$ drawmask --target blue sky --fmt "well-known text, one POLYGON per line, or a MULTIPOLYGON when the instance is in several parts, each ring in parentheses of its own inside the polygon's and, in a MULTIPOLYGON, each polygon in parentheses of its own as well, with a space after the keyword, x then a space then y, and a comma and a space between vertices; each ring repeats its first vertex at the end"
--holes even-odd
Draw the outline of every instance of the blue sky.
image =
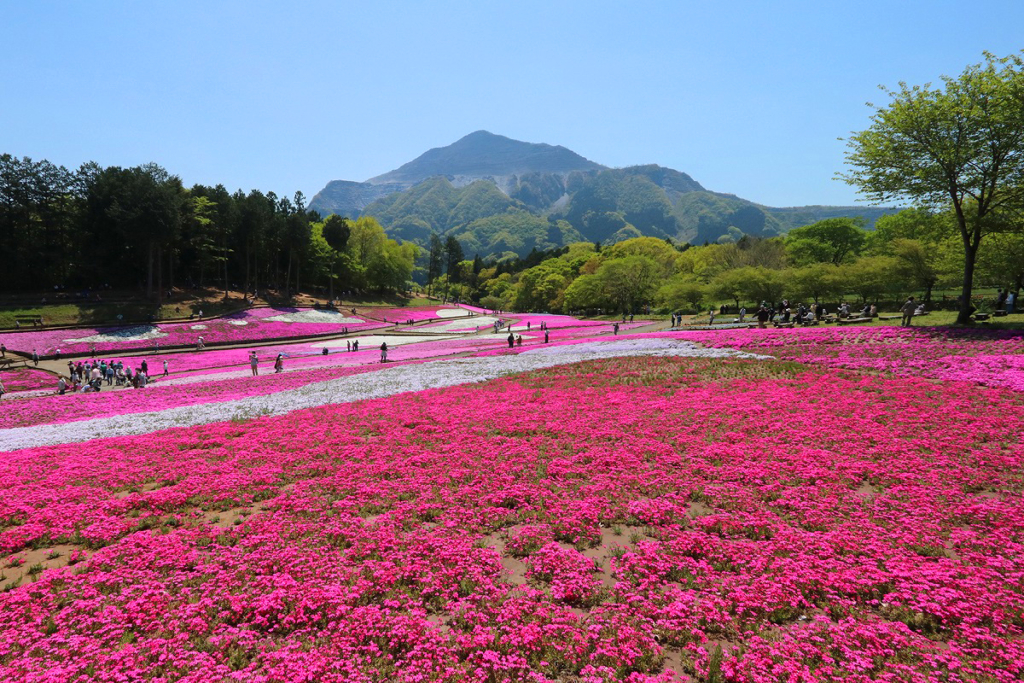
POLYGON ((854 203, 856 192, 832 176, 843 168, 844 136, 869 124, 868 101, 886 102, 877 85, 935 82, 981 60, 983 49, 1002 55, 1024 49, 1024 1, 936 1, 678 2, 348 2, 35 2, 0 0, 0 151, 76 167, 86 161, 125 166, 155 161, 190 183, 313 195, 331 179, 366 180, 480 128, 526 141, 560 144, 610 167, 653 162, 689 173, 706 187, 774 206, 854 203))

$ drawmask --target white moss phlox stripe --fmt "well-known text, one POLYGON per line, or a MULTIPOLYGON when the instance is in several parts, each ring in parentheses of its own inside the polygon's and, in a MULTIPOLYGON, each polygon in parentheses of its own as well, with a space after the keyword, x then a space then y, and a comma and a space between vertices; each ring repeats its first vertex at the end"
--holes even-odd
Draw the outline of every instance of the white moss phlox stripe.
POLYGON ((124 415, 53 425, 45 425, 0 430, 0 451, 89 440, 99 438, 148 433, 169 428, 191 426, 235 419, 281 414, 322 405, 386 397, 396 394, 484 381, 505 375, 593 359, 634 356, 666 356, 720 358, 726 357, 764 359, 769 357, 720 348, 702 348, 688 342, 665 338, 650 338, 633 340, 593 342, 542 348, 512 355, 462 358, 384 368, 376 372, 338 378, 272 394, 217 403, 183 406, 157 412, 124 415))

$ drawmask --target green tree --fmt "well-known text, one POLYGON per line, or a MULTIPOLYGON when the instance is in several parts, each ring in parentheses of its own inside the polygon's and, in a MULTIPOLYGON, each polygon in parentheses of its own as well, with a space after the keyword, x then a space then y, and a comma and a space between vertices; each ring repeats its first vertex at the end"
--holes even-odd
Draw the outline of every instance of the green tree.
POLYGON ((658 289, 655 299, 658 305, 669 309, 673 311, 688 310, 699 313, 702 309, 707 298, 708 286, 691 276, 685 275, 680 275, 667 282, 658 289))
MULTIPOLYGON (((1004 287, 1014 290, 1016 299, 1020 296, 1021 289, 1024 288, 1024 232, 993 234, 978 254, 977 272, 980 280, 989 286, 1004 287)), ((1021 310, 1019 304, 1016 310, 1021 310)))
POLYGON ((842 293, 835 266, 829 263, 813 263, 806 266, 792 270, 789 274, 790 295, 796 298, 811 299, 815 302, 830 296, 842 293))
POLYGON ((322 235, 330 250, 327 255, 329 262, 329 299, 334 300, 334 282, 338 279, 337 266, 341 255, 345 250, 351 235, 351 227, 346 219, 333 213, 324 220, 322 228, 322 235))
POLYGON ((889 256, 870 256, 842 266, 837 270, 836 277, 845 291, 853 292, 860 296, 863 303, 876 302, 887 297, 895 298, 908 289, 907 284, 898 278, 899 264, 896 258, 889 256))
POLYGON ((725 299, 733 300, 737 309, 740 307, 740 301, 746 290, 746 283, 744 279, 744 274, 737 269, 732 269, 719 272, 710 282, 707 291, 718 300, 725 299))
POLYGON ((848 218, 830 218, 812 224, 791 230, 786 237, 786 245, 793 262, 799 265, 814 263, 828 263, 838 265, 858 255, 865 245, 867 234, 862 228, 858 219, 848 218))
POLYGON ((595 274, 585 274, 575 279, 566 290, 564 296, 564 308, 569 311, 578 311, 601 308, 609 308, 615 304, 608 297, 608 293, 601 278, 595 274))
POLYGON ((939 262, 940 254, 934 247, 920 240, 901 238, 896 238, 891 243, 890 255, 896 259, 897 267, 897 279, 915 288, 924 290, 924 303, 930 304, 933 289, 939 278, 939 262))
POLYGON ((437 233, 431 232, 430 236, 427 275, 428 293, 432 294, 432 287, 436 279, 440 277, 443 267, 444 245, 437 233))
POLYGON ((746 266, 735 270, 735 275, 742 285, 741 296, 746 300, 756 303, 763 301, 771 304, 782 299, 786 286, 784 271, 779 271, 761 267, 746 266))
POLYGON ((620 312, 627 313, 635 311, 638 306, 649 301, 652 297, 658 285, 660 268, 656 262, 646 256, 629 256, 621 259, 611 259, 602 263, 595 274, 601 283, 608 299, 614 303, 620 312))
POLYGON ((449 285, 453 283, 458 284, 461 280, 461 273, 457 265, 464 259, 463 248, 456 237, 449 235, 444 244, 444 255, 446 278, 446 298, 449 285))
POLYGON ((963 249, 962 293, 957 323, 970 324, 972 286, 978 251, 985 235, 1008 229, 1005 214, 1024 203, 1024 62, 1018 54, 1003 58, 985 53, 985 63, 968 66, 958 78, 943 77, 941 87, 900 85, 897 90, 885 90, 892 102, 875 110, 870 128, 849 137, 846 159, 852 170, 839 176, 877 202, 908 201, 921 207, 936 210, 951 209, 963 249))

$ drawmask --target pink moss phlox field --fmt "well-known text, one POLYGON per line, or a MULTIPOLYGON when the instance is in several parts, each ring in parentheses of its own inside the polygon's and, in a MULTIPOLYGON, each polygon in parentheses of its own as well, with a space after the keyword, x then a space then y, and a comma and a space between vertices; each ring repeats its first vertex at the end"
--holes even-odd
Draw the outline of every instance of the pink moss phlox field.
POLYGON ((75 566, 49 569, 0 595, 0 677, 21 681, 161 680, 364 681, 632 681, 714 680, 741 683, 1019 681, 1024 673, 1024 450, 1019 434, 992 413, 1017 414, 1024 397, 1004 389, 761 361, 633 357, 584 363, 482 383, 294 412, 288 415, 14 452, 0 460, 0 551, 8 564, 61 543, 77 550, 75 566))
POLYGON ((405 323, 411 320, 414 323, 441 318, 440 311, 459 311, 459 307, 445 306, 430 306, 428 307, 400 308, 379 308, 357 307, 357 315, 364 318, 392 323, 405 323))
POLYGON ((0 372, 0 380, 7 392, 33 391, 43 389, 55 389, 57 378, 51 373, 33 368, 21 367, 0 372))
MULTIPOLYGON (((443 339, 398 346, 390 349, 388 366, 379 364, 379 350, 375 347, 355 352, 333 349, 325 357, 307 342, 290 345, 259 347, 260 377, 250 377, 248 348, 130 357, 124 360, 127 366, 138 368, 145 359, 154 378, 145 389, 103 389, 98 393, 34 396, 13 401, 14 395, 4 400, 4 427, 23 427, 45 424, 58 424, 118 415, 157 411, 184 406, 227 401, 256 396, 264 396, 357 372, 371 372, 405 362, 425 361, 459 355, 485 355, 508 353, 505 337, 497 334, 462 339, 443 339), (198 381, 181 384, 177 382, 166 383, 162 377, 162 360, 168 360, 171 381, 187 376, 198 381), (271 362, 278 352, 285 355, 285 374, 273 374, 271 362)), ((551 345, 587 341, 583 330, 564 329, 551 332, 551 345)), ((532 339, 510 352, 515 353, 539 347, 540 340, 532 339)))
POLYGON ((116 327, 62 329, 5 333, 3 338, 8 348, 28 353, 34 349, 41 355, 53 354, 58 348, 64 353, 89 353, 94 347, 98 353, 117 353, 133 349, 187 345, 195 345, 201 336, 205 343, 257 342, 283 338, 340 334, 345 327, 351 332, 385 328, 387 323, 354 317, 348 318, 339 313, 337 322, 292 322, 267 320, 272 317, 300 313, 323 313, 309 309, 281 308, 257 308, 222 317, 177 323, 142 324, 116 327), (99 341, 70 341, 78 339, 89 339, 98 335, 112 336, 99 341), (119 334, 128 335, 123 339, 116 339, 119 334))
POLYGON ((709 346, 734 348, 773 355, 782 359, 840 367, 918 375, 935 379, 969 381, 989 386, 1000 386, 1024 392, 1024 333, 1019 331, 971 330, 948 328, 904 328, 895 326, 863 328, 821 328, 766 330, 727 330, 678 333, 680 338, 709 346))

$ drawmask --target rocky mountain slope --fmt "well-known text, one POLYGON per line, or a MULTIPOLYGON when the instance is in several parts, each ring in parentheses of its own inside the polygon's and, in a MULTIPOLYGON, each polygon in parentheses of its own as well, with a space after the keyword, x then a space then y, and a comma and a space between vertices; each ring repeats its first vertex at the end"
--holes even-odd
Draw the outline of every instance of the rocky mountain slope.
POLYGON ((391 236, 425 245, 431 233, 456 235, 468 255, 509 257, 581 240, 611 242, 646 235, 693 243, 734 240, 744 234, 771 237, 830 216, 862 216, 870 228, 878 217, 892 210, 875 208, 815 206, 784 208, 765 207, 729 194, 710 192, 685 173, 653 164, 612 170, 560 146, 522 142, 480 130, 444 147, 432 149, 395 170, 362 182, 332 181, 311 200, 309 207, 325 215, 332 213, 346 216, 371 215, 381 221, 391 236))

